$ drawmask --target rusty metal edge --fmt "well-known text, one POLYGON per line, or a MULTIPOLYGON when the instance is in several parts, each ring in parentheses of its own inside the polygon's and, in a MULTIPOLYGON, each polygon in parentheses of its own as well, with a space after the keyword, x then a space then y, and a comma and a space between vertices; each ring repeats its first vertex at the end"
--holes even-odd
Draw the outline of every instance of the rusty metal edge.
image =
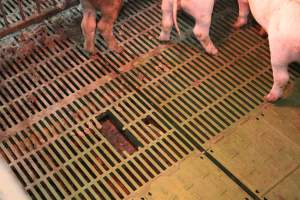
POLYGON ((59 12, 67 9, 77 5, 79 4, 79 0, 67 0, 63 8, 57 7, 49 9, 48 9, 44 12, 36 16, 32 16, 27 18, 26 20, 12 24, 13 25, 8 27, 1 30, 0 31, 0 39, 10 34, 23 29, 33 24, 39 23, 45 19, 50 17, 53 16, 59 12))

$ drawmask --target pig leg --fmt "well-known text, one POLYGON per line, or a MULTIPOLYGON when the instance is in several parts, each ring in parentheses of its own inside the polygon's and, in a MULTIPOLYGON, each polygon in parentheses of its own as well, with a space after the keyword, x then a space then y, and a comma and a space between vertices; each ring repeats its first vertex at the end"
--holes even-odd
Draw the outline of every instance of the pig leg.
POLYGON ((112 50, 117 52, 121 52, 123 49, 123 48, 119 46, 113 34, 113 26, 117 18, 121 7, 121 3, 119 4, 114 4, 114 6, 110 9, 103 9, 101 10, 102 16, 99 22, 98 23, 98 28, 101 34, 108 46, 108 48, 112 50))
POLYGON ((264 28, 260 27, 259 32, 258 30, 258 34, 262 37, 265 38, 269 35, 268 34, 265 30, 264 28))
POLYGON ((207 53, 212 54, 210 55, 215 55, 218 53, 218 49, 216 48, 211 40, 209 35, 209 31, 211 23, 211 15, 199 15, 196 19, 196 24, 193 30, 193 32, 196 37, 203 47, 207 53))
POLYGON ((233 26, 235 28, 239 28, 246 24, 247 23, 247 19, 250 11, 248 0, 238 0, 239 11, 239 15, 236 21, 233 26))
POLYGON ((84 46, 85 50, 92 54, 96 53, 95 52, 95 41, 96 23, 96 10, 92 7, 94 6, 90 5, 87 1, 82 1, 83 9, 83 20, 82 18, 81 26, 85 41, 84 42, 84 46))
POLYGON ((277 100, 282 96, 283 92, 284 89, 289 79, 288 69, 288 65, 291 59, 290 50, 285 46, 286 42, 284 39, 281 39, 276 37, 272 37, 272 35, 269 35, 269 39, 271 55, 271 62, 273 74, 273 84, 272 88, 270 92, 265 98, 268 102, 273 102, 277 100))
POLYGON ((166 41, 170 40, 170 35, 172 28, 173 24, 172 11, 173 8, 172 3, 173 0, 163 0, 162 3, 161 10, 162 8, 162 30, 159 37, 159 40, 164 41, 166 41))

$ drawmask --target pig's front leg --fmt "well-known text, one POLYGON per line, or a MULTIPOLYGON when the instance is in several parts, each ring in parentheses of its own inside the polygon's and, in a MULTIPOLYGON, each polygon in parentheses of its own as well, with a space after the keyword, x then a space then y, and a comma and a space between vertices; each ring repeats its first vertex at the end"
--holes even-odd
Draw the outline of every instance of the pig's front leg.
POLYGON ((202 45, 206 52, 212 55, 216 55, 218 52, 218 50, 214 45, 210 38, 209 33, 211 22, 211 15, 206 15, 206 14, 204 15, 200 15, 194 20, 196 20, 196 24, 193 30, 194 35, 195 35, 198 40, 202 45))
POLYGON ((289 79, 288 69, 288 65, 290 61, 291 57, 291 49, 289 49, 286 45, 286 40, 282 38, 282 39, 272 35, 272 32, 269 38, 271 57, 271 62, 273 74, 273 85, 271 90, 267 96, 265 96, 265 99, 270 102, 274 102, 279 99, 282 95, 285 87, 289 79))
POLYGON ((92 7, 94 6, 90 5, 87 1, 82 1, 83 9, 83 18, 81 24, 82 31, 84 36, 84 46, 85 50, 92 54, 96 53, 95 52, 95 41, 96 23, 96 10, 92 7))
POLYGON ((118 16, 120 8, 121 8, 121 3, 119 4, 115 4, 114 8, 109 9, 105 9, 101 10, 102 12, 102 16, 99 22, 98 23, 98 28, 102 36, 107 44, 109 49, 119 53, 124 49, 120 46, 119 46, 115 37, 113 34, 113 26, 118 16))
POLYGON ((162 30, 159 37, 159 40, 164 41, 166 41, 170 40, 170 35, 172 28, 173 24, 172 11, 173 8, 172 3, 173 0, 163 0, 162 3, 161 10, 162 8, 162 30))
POLYGON ((238 0, 239 11, 239 15, 236 21, 233 26, 235 28, 239 28, 246 24, 247 24, 248 17, 250 10, 248 0, 238 0))

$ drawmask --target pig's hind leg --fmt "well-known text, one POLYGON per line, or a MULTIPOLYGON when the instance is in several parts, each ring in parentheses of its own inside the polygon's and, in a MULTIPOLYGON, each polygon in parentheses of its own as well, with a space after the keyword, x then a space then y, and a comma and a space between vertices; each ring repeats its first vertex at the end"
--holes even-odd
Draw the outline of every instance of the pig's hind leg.
POLYGON ((239 14, 239 15, 236 21, 233 26, 235 28, 239 28, 248 23, 247 22, 247 21, 250 10, 248 0, 238 0, 239 14))
POLYGON ((268 95, 265 96, 265 99, 270 102, 274 102, 279 99, 282 95, 285 87, 289 79, 288 69, 288 65, 292 60, 293 55, 290 53, 292 52, 290 48, 286 45, 287 43, 286 39, 281 37, 277 37, 276 32, 275 35, 270 31, 269 39, 271 56, 271 61, 273 76, 273 85, 271 90, 268 95))
POLYGON ((214 45, 210 38, 209 33, 211 22, 211 15, 204 15, 196 17, 196 24, 193 30, 193 32, 196 37, 203 47, 207 53, 211 54, 212 55, 216 55, 218 52, 218 50, 214 45))
POLYGON ((261 37, 266 38, 268 37, 268 33, 266 31, 263 27, 260 27, 258 31, 258 33, 261 37))
POLYGON ((162 3, 161 7, 162 11, 162 30, 160 34, 159 39, 161 41, 169 41, 170 39, 170 34, 172 29, 173 23, 173 19, 172 12, 173 7, 172 2, 174 0, 163 0, 162 3))
POLYGON ((102 36, 107 44, 109 49, 118 52, 120 52, 124 49, 120 46, 119 46, 114 35, 113 34, 113 26, 119 14, 120 9, 122 4, 122 1, 118 1, 118 2, 108 6, 111 6, 101 9, 102 16, 99 22, 98 23, 98 28, 102 36))
POLYGON ((84 36, 84 46, 85 50, 92 54, 96 53, 95 52, 95 41, 96 23, 96 11, 94 7, 88 2, 83 0, 81 3, 83 7, 83 18, 81 24, 82 32, 84 36))

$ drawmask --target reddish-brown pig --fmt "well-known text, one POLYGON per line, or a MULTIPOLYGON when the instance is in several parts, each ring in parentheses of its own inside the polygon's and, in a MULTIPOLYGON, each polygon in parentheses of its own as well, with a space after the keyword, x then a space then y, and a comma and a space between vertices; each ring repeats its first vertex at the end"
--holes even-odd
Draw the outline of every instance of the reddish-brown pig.
POLYGON ((80 0, 83 10, 83 17, 82 21, 81 26, 85 41, 84 42, 84 48, 93 55, 95 52, 95 39, 96 27, 97 27, 105 41, 109 49, 117 52, 121 52, 122 48, 118 44, 113 34, 113 26, 118 16, 124 0, 80 0), (101 13, 101 19, 96 23, 96 12, 98 9, 101 13))

